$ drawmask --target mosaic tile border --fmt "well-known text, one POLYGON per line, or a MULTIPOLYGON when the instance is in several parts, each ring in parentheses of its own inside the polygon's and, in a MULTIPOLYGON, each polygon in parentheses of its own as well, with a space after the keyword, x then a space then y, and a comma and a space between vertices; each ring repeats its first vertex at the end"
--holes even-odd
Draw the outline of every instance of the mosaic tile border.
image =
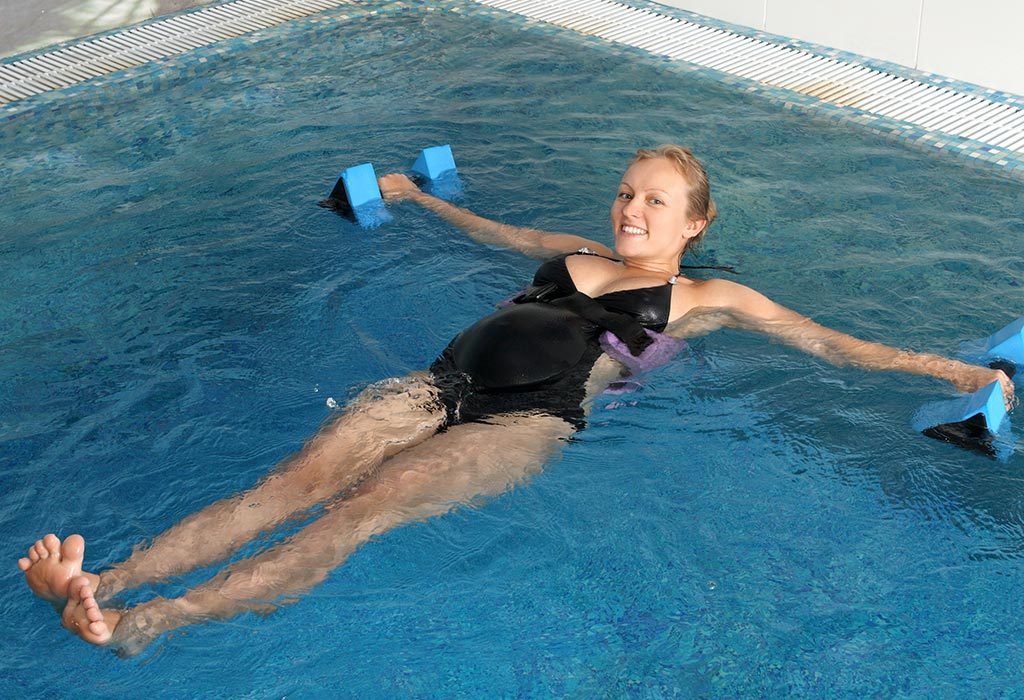
MULTIPOLYGON (((638 48, 552 25, 466 0, 446 0, 431 3, 379 0, 345 5, 195 48, 189 51, 43 93, 0 107, 0 124, 35 110, 56 110, 63 99, 74 94, 102 104, 105 100, 99 86, 131 84, 133 96, 156 92, 172 80, 189 79, 214 69, 216 58, 240 48, 259 44, 283 31, 310 31, 327 33, 336 30, 337 24, 393 13, 443 11, 493 18, 518 25, 521 29, 573 37, 619 55, 628 56, 685 74, 703 76, 768 100, 785 108, 831 124, 853 125, 888 140, 933 153, 950 154, 961 161, 1016 180, 1024 180, 1024 155, 995 149, 982 142, 925 129, 906 122, 823 101, 815 97, 767 85, 712 69, 655 55, 638 48)), ((629 0, 625 5, 775 43, 850 62, 910 79, 951 89, 1009 105, 1024 106, 1024 97, 1005 93, 841 51, 746 28, 666 6, 650 0, 629 0)), ((122 29, 9 58, 7 62, 29 58, 127 30, 122 29)), ((157 22, 153 19, 129 29, 157 22)))

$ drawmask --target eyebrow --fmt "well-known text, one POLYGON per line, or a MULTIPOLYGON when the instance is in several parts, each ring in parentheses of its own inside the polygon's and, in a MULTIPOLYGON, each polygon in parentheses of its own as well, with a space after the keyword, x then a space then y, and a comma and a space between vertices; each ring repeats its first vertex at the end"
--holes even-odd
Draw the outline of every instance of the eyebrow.
MULTIPOLYGON (((670 196, 669 192, 660 188, 653 188, 647 191, 652 192, 659 193, 665 196, 670 196)), ((620 186, 625 185, 631 189, 636 190, 637 188, 625 180, 620 180, 620 186)))

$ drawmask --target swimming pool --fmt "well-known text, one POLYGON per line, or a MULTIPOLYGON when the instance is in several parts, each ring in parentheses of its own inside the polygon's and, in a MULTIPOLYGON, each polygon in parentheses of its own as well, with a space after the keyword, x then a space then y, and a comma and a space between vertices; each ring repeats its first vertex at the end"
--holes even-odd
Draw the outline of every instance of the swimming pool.
MULTIPOLYGON (((743 281, 833 327, 871 339, 946 354, 1000 326, 1022 310, 1018 184, 786 112, 697 76, 562 34, 521 32, 473 13, 402 12, 318 28, 280 27, 253 50, 233 50, 192 78, 166 74, 163 88, 141 99, 125 84, 101 103, 85 94, 1 127, 0 316, 7 331, 0 346, 2 530, 12 561, 44 531, 84 532, 93 564, 110 562, 204 504, 252 484, 272 463, 298 448, 330 410, 370 381, 424 367, 453 335, 530 278, 533 261, 476 245, 412 206, 395 206, 396 223, 368 233, 316 207, 343 166, 372 159, 380 170, 406 169, 421 146, 451 141, 465 182, 467 206, 507 222, 605 236, 610 197, 622 164, 636 146, 671 140, 690 144, 707 163, 723 216, 710 233, 706 260, 739 266, 743 281)), ((531 483, 486 504, 392 532, 366 546, 302 601, 272 615, 184 629, 127 663, 65 636, 47 607, 31 599, 12 566, 2 581, 2 610, 23 628, 5 643, 2 680, 15 695, 36 696, 495 696, 1013 695, 1019 665, 1022 517, 1019 451, 1004 465, 916 436, 909 422, 918 405, 950 393, 932 380, 838 369, 754 337, 728 331, 697 342, 692 356, 652 374, 638 394, 601 401, 585 431, 531 483)), ((206 577, 201 573, 156 589, 166 596, 206 577)))

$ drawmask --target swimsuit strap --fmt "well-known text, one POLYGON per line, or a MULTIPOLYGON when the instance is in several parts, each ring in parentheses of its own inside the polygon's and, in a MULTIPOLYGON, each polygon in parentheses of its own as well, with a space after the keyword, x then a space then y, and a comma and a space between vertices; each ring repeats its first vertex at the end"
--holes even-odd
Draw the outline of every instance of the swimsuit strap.
POLYGON ((710 269, 728 272, 728 273, 736 275, 740 273, 732 266, 708 265, 679 265, 680 269, 710 269))
POLYGON ((622 262, 622 260, 612 257, 603 255, 587 247, 581 247, 576 251, 565 255, 564 257, 568 257, 570 255, 586 255, 599 257, 616 262, 622 262))

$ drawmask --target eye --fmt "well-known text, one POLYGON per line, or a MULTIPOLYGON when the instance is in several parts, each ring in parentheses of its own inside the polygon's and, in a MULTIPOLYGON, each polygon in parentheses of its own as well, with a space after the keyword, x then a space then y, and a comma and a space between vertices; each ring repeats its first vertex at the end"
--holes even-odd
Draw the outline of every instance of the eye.
POLYGON ((651 204, 654 204, 659 205, 664 204, 664 201, 659 198, 655 197, 653 197, 649 200, 651 204))
POLYGON ((617 196, 618 199, 625 201, 629 201, 633 199, 633 196, 630 192, 620 191, 617 196))

